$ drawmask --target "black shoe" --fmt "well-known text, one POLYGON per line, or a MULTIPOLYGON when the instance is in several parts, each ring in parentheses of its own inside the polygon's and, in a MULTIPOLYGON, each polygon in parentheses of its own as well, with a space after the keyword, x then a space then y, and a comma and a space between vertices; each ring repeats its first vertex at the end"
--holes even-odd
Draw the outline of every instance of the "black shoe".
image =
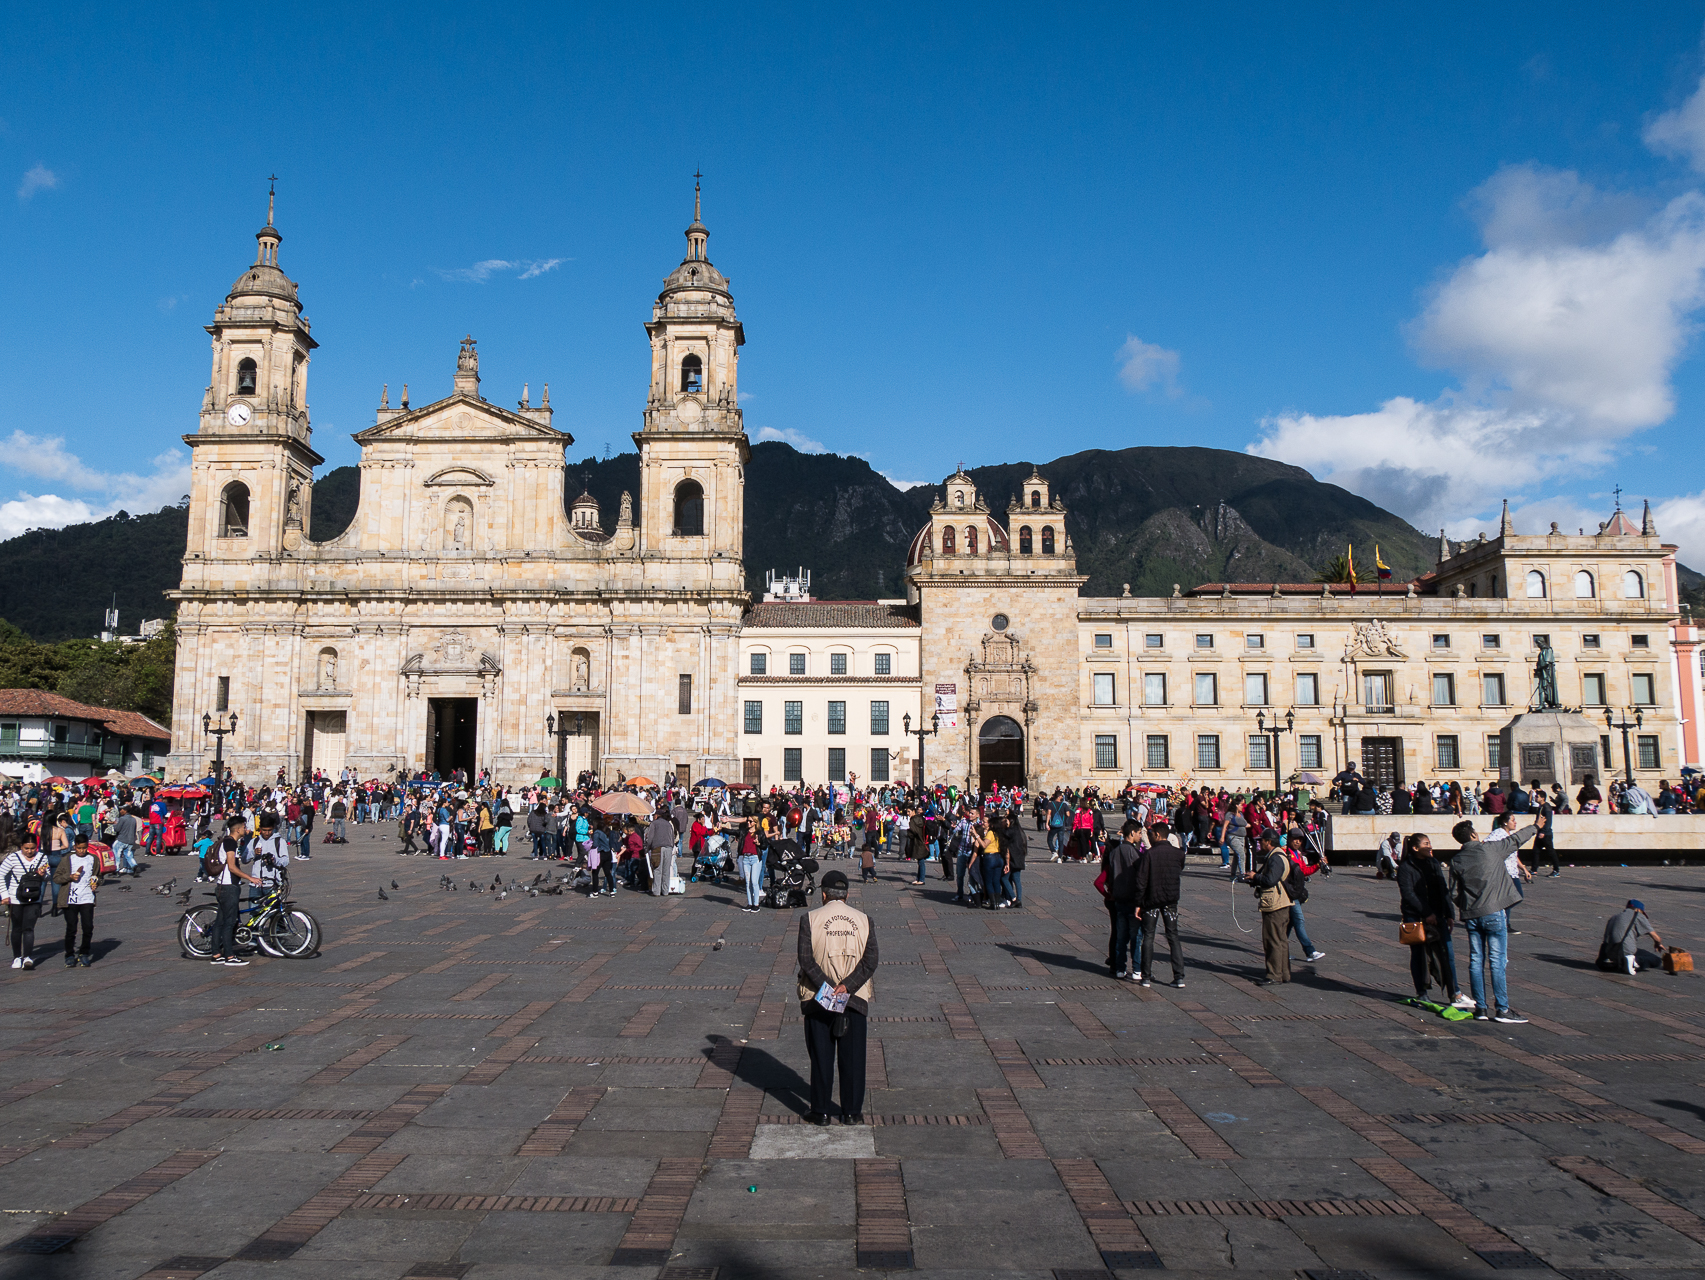
POLYGON ((1265 976, 1252 980, 1254 985, 1261 987, 1275 985, 1274 980, 1265 976))
POLYGON ((1176 989, 1182 989, 1186 986, 1184 978, 1177 978, 1168 985, 1176 989))
POLYGON ((805 1123, 817 1126, 827 1126, 832 1122, 827 1114, 815 1112, 806 1114, 805 1123))
POLYGON ((841 1115, 841 1124, 851 1126, 862 1125, 866 1123, 863 1113, 853 1113, 849 1115, 845 1114, 841 1115))
POLYGON ((77 961, 74 955, 66 955, 64 958, 65 967, 76 967, 77 961))

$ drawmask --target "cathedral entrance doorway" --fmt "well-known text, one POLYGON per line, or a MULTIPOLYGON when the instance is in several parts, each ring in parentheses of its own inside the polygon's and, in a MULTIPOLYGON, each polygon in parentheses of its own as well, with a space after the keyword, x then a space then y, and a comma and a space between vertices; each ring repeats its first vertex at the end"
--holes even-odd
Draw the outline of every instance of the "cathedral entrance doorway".
POLYGON ((346 712, 340 711, 308 711, 303 743, 302 777, 310 777, 316 769, 321 770, 329 777, 336 778, 344 767, 346 756, 346 712))
POLYGON ((449 778, 456 769, 462 769, 471 781, 477 774, 477 725, 479 700, 475 698, 430 698, 428 702, 426 748, 425 754, 427 772, 435 772, 442 778, 449 778))
POLYGON ((986 793, 996 787, 1024 786, 1025 778, 1025 743, 1023 728, 1011 717, 995 716, 984 722, 978 732, 979 788, 986 793))

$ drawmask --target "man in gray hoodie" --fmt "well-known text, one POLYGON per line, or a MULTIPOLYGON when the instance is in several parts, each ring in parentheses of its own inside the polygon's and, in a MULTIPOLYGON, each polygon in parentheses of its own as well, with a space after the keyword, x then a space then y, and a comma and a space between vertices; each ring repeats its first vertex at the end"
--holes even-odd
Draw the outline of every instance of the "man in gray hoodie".
POLYGON ((1502 1023, 1526 1023, 1509 1005, 1506 981, 1508 926, 1506 910, 1520 901, 1520 895, 1505 867, 1512 841, 1517 849, 1532 840, 1546 820, 1542 813, 1537 824, 1484 841, 1478 840, 1471 821, 1458 822, 1451 833, 1462 847, 1450 864, 1450 882, 1470 946, 1469 976, 1477 1020, 1492 1020, 1502 1023), (1486 968, 1491 968, 1493 1005, 1486 1000, 1486 968))

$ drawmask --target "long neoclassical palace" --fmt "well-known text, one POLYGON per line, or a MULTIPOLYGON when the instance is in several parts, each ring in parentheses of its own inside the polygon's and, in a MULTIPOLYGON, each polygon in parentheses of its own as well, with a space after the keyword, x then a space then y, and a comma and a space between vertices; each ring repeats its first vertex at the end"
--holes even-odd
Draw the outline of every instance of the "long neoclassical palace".
MULTIPOLYGON (((908 552, 906 599, 868 602, 813 601, 796 593, 753 601, 742 568, 745 437, 736 387, 743 331, 725 277, 710 263, 696 196, 685 256, 652 305, 639 495, 624 495, 612 520, 587 493, 568 501, 564 451, 573 438, 553 427, 548 388, 505 409, 483 398, 475 340, 462 341, 449 396, 418 407, 382 396, 373 425, 360 432, 360 506, 348 529, 327 543, 307 539, 315 470, 306 389, 313 340, 270 213, 256 255, 212 317, 212 373, 194 434, 189 536, 177 598, 179 639, 172 772, 198 773, 212 756, 202 716, 238 713, 224 756, 247 778, 354 766, 362 775, 488 767, 505 782, 581 771, 777 783, 902 780, 922 772, 930 781, 1121 785, 1128 779, 1258 785, 1299 768, 1328 775, 1353 760, 1382 781, 1509 776, 1505 726, 1530 703, 1539 648, 1555 653, 1559 699, 1593 721, 1639 719, 1627 749, 1635 772, 1651 780, 1700 759, 1701 659, 1696 628, 1677 611, 1675 548, 1619 510, 1595 533, 1518 535, 1506 517, 1494 537, 1441 546, 1435 571, 1382 594, 1309 584, 1210 584, 1164 598, 1083 596, 1062 499, 1038 472, 1003 512, 992 511, 968 474, 949 476, 908 552)), ((1620 729, 1555 760, 1558 778, 1623 768, 1620 729)))

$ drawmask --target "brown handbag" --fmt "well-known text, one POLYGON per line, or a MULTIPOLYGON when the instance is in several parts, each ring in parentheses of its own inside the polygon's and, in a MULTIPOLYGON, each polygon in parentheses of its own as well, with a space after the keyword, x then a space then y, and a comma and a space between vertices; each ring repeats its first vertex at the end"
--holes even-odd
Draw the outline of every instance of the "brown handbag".
POLYGON ((1426 926, 1424 922, 1418 921, 1404 921, 1399 924, 1398 942, 1403 945, 1414 945, 1426 942, 1426 926))

